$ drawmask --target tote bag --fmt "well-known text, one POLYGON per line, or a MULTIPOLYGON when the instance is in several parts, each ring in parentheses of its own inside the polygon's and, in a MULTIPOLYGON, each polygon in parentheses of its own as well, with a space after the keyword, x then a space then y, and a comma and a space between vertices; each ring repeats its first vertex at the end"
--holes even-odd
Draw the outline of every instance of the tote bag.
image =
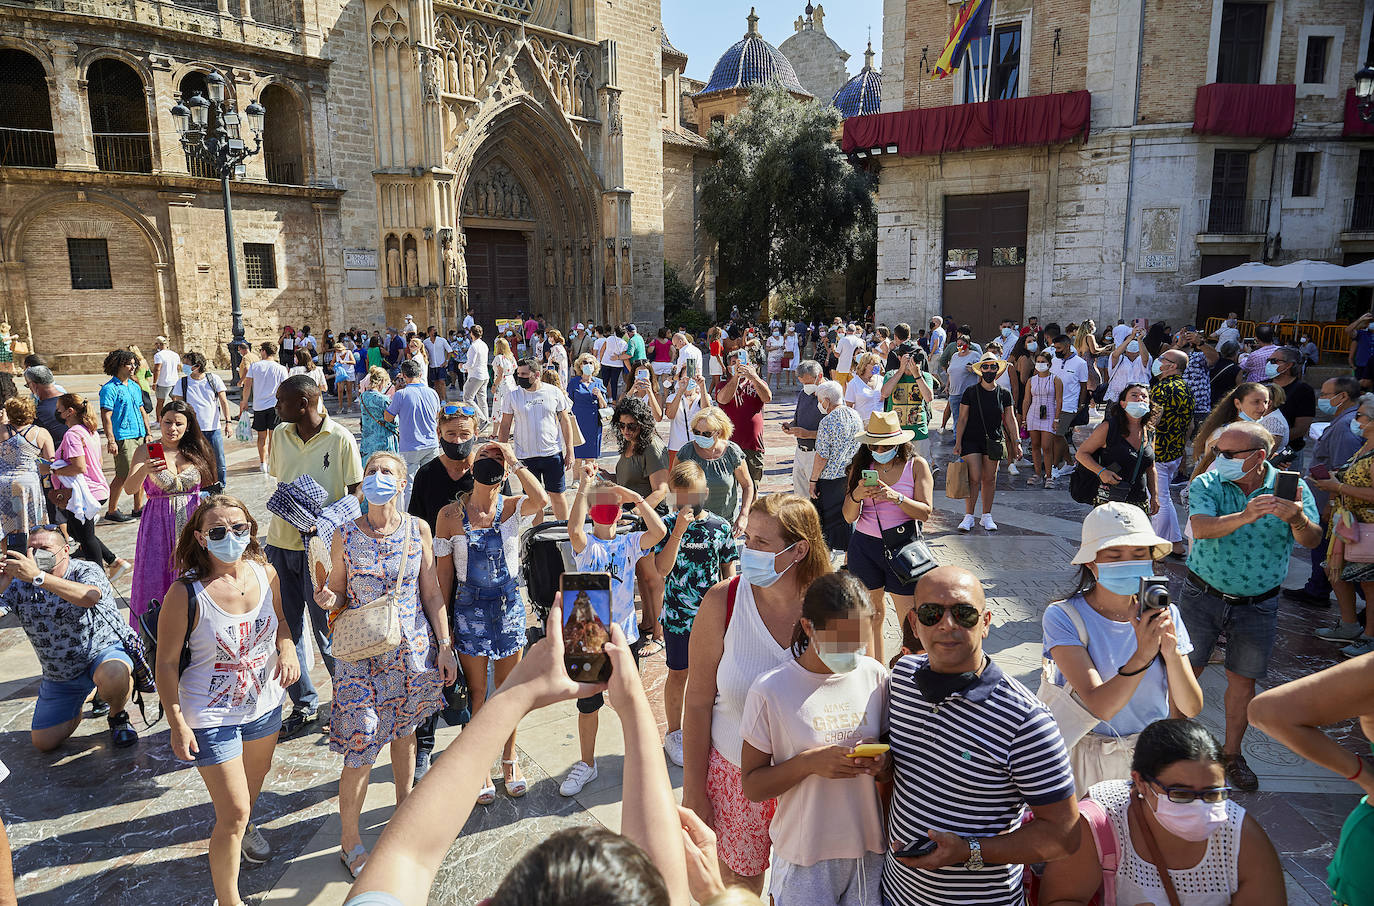
MULTIPOLYGON (((1050 709, 1058 725, 1066 749, 1071 749, 1100 722, 1083 704, 1067 682, 1062 687, 1053 682, 1055 667, 1049 658, 1042 656, 1042 675, 1036 697, 1050 709)), ((1070 619, 1085 650, 1087 646, 1086 628, 1081 616, 1072 601, 1067 600, 1051 605, 1060 607, 1070 619)))

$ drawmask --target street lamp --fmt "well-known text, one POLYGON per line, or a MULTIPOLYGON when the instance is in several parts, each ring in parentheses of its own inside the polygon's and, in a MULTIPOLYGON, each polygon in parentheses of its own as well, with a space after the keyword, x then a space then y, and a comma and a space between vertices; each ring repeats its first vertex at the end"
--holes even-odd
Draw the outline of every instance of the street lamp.
POLYGON ((1374 66, 1368 61, 1354 76, 1354 92, 1357 103, 1358 116, 1366 123, 1374 123, 1374 66))
POLYGON ((261 151, 265 108, 257 102, 250 103, 244 110, 255 144, 250 150, 240 135, 240 118, 231 101, 225 100, 225 79, 214 71, 205 77, 207 99, 198 91, 172 107, 170 111, 183 148, 187 155, 204 163, 221 180, 228 257, 233 339, 237 342, 245 337, 238 274, 229 179, 244 176, 243 161, 261 151))

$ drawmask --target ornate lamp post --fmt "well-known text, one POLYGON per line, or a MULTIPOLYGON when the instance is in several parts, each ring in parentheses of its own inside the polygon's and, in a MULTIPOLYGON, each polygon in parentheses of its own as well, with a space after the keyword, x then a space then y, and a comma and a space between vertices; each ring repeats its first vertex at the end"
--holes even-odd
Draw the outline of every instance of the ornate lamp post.
POLYGON ((1354 91, 1357 103, 1357 110, 1360 117, 1365 123, 1374 123, 1374 63, 1368 62, 1354 75, 1354 91))
POLYGON ((233 337, 236 342, 244 339, 244 330, 235 245, 230 189, 230 178, 244 175, 243 161, 261 151, 265 108, 254 101, 244 109, 255 143, 250 150, 240 135, 240 118, 231 101, 225 101, 225 78, 213 72, 206 76, 208 99, 196 92, 183 103, 178 103, 170 109, 183 148, 188 156, 202 161, 221 179, 229 270, 233 337))

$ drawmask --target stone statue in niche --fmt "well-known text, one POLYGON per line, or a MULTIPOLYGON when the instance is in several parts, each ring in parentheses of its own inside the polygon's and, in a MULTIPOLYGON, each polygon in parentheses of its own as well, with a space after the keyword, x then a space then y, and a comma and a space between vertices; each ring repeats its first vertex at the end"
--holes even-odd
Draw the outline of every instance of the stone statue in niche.
POLYGON ((486 83, 488 74, 488 62, 485 53, 479 53, 477 57, 476 66, 476 80, 474 86, 473 93, 475 94, 476 90, 486 83))
POLYGON ((556 268, 554 260, 554 251, 552 243, 545 245, 544 254, 544 261, 543 266, 545 285, 549 287, 556 286, 556 268))
POLYGON ((422 87, 422 97, 425 102, 433 103, 438 101, 441 90, 439 64, 435 52, 417 46, 415 52, 419 58, 422 87))
POLYGON ((569 288, 576 286, 575 261, 571 242, 563 242, 563 277, 564 285, 569 288))
POLYGON ((617 269, 616 254, 614 246, 614 240, 609 240, 606 251, 606 262, 604 279, 607 286, 614 286, 616 282, 617 269))
POLYGON ((394 247, 389 247, 386 251, 387 281, 387 285, 391 287, 398 287, 402 285, 402 276, 401 257, 399 249, 394 247))
POLYGON ((412 248, 408 248, 405 252, 405 266, 406 286, 415 287, 420 285, 420 281, 418 267, 418 258, 416 249, 412 248))
POLYGON ((621 250, 621 285, 627 287, 632 284, 632 274, 630 250, 630 245, 624 244, 621 250))
POLYGON ((589 288, 592 284, 592 242, 588 239, 584 239, 581 244, 582 270, 582 285, 589 288))
POLYGON ((470 97, 474 95, 475 89, 474 79, 475 81, 473 58, 471 52, 464 52, 462 62, 461 80, 459 90, 462 94, 470 97))
POLYGON ((633 317, 633 289, 628 285, 622 288, 620 300, 620 307, 621 311, 619 321, 630 321, 633 317))
POLYGON ((460 231, 456 233, 456 240, 453 244, 455 265, 454 269, 453 284, 466 289, 467 281, 467 273, 465 257, 466 241, 465 234, 460 231))
POLYGON ((445 90, 449 93, 459 93, 461 84, 460 80, 456 55, 452 49, 449 49, 445 55, 445 90))
POLYGON ((513 173, 499 161, 493 161, 471 177, 469 185, 464 194, 463 209, 464 213, 478 216, 514 219, 530 219, 530 205, 527 193, 513 173))

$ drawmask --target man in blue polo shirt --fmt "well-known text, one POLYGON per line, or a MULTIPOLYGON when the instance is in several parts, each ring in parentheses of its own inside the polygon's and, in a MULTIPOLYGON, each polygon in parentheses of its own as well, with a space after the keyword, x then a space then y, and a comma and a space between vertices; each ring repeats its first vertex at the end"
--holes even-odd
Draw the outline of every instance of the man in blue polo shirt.
POLYGON ((105 520, 124 523, 141 514, 144 498, 142 487, 132 489, 134 508, 132 517, 119 511, 117 505, 130 470, 134 453, 147 436, 147 426, 142 406, 142 394, 139 386, 132 378, 136 357, 128 349, 116 349, 109 353, 104 360, 103 369, 110 378, 99 390, 100 413, 106 440, 107 451, 113 459, 115 476, 111 483, 105 520))
POLYGON ((1216 460, 1212 470, 1199 475, 1189 486, 1190 524, 1195 542, 1187 558, 1188 578, 1178 607, 1194 647, 1189 656, 1195 673, 1202 674, 1220 635, 1226 634, 1225 755, 1227 779, 1239 790, 1257 790, 1258 779, 1241 754, 1242 739, 1248 726, 1247 709, 1255 694, 1255 681, 1265 675, 1276 632, 1278 593, 1287 574, 1294 541, 1309 549, 1321 543, 1323 535, 1312 491, 1300 479, 1297 499, 1282 499, 1274 494, 1277 471, 1267 460, 1274 447, 1274 436, 1257 423, 1235 422, 1214 442, 1216 460))
POLYGON ((926 653, 901 658, 890 678, 889 717, 894 793, 889 821, 891 848, 882 874, 882 902, 888 906, 1000 906, 1021 902, 1022 865, 1065 857, 1075 843, 1078 810, 1069 758, 1053 716, 1031 691, 1001 670, 981 649, 992 622, 980 581, 969 571, 946 565, 923 575, 915 590, 917 631, 926 653), (934 840, 935 850, 915 858, 895 854, 925 840, 934 840), (1035 821, 1021 824, 1026 807, 1034 808, 1035 821))
POLYGON ((416 474, 420 468, 439 454, 437 429, 437 417, 441 402, 437 393, 426 385, 419 363, 412 359, 402 363, 398 380, 399 389, 395 393, 386 410, 385 421, 397 423, 399 430, 398 449, 407 466, 408 474, 404 494, 404 506, 409 506, 416 474))

